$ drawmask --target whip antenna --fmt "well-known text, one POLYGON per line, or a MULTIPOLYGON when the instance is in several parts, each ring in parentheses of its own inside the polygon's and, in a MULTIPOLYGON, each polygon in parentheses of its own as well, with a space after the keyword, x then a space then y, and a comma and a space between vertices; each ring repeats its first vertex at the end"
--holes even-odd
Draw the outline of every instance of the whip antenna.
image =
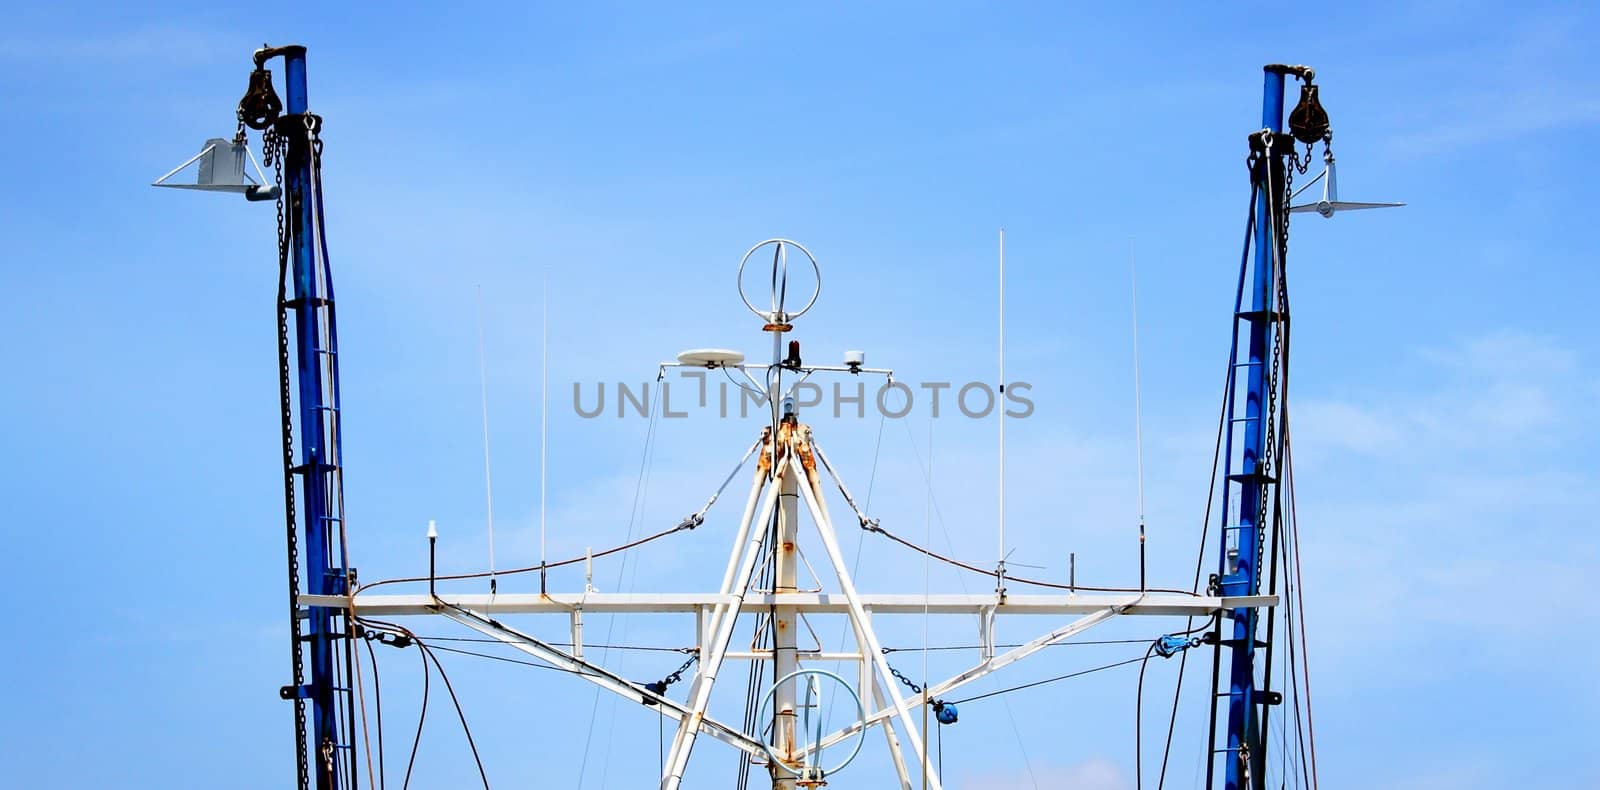
POLYGON ((488 556, 489 586, 491 594, 497 592, 497 579, 495 573, 495 551, 490 452, 489 420, 487 406, 487 386, 484 342, 482 292, 480 283, 476 289, 478 357, 480 372, 480 388, 484 457, 488 542, 488 556))
POLYGON ((1146 530, 1144 476, 1142 457, 1142 420, 1139 341, 1139 327, 1137 309, 1137 275, 1134 242, 1130 241, 1130 267, 1134 389, 1135 403, 1136 458, 1138 485, 1138 516, 1140 583, 1141 593, 1147 589, 1146 574, 1146 530))
MULTIPOLYGON (((546 511, 548 426, 548 271, 543 274, 541 305, 542 331, 541 340, 541 396, 540 415, 541 419, 540 432, 540 496, 539 500, 540 560, 541 569, 546 565, 546 511)), ((541 593, 544 589, 544 574, 541 570, 541 593)))
POLYGON ((1005 391, 1006 382, 1004 349, 1005 329, 1004 311, 1005 303, 1005 240, 1003 226, 999 231, 998 255, 999 311, 998 371, 999 375, 998 400, 999 404, 998 519, 998 537, 999 551, 996 572, 997 587, 996 592, 998 598, 1003 602, 1006 596, 1005 575, 1006 546, 1005 535, 1005 424, 1006 420, 1005 391))

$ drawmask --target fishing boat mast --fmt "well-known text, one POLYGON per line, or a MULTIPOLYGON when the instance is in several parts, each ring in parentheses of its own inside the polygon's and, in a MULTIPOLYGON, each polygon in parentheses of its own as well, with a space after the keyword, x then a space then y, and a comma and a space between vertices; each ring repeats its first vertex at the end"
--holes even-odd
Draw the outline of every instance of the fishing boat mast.
POLYGON ((688 351, 660 367, 738 373, 769 412, 754 444, 704 505, 674 528, 597 553, 528 567, 452 575, 452 580, 538 574, 538 593, 465 594, 439 590, 432 558, 438 535, 429 522, 429 575, 358 585, 347 555, 343 500, 336 316, 323 217, 320 117, 308 111, 305 47, 258 49, 233 140, 216 139, 156 185, 241 193, 250 200, 276 200, 279 223, 279 356, 293 682, 279 692, 294 703, 299 788, 330 790, 358 787, 356 732, 360 664, 352 656, 357 639, 403 648, 415 645, 443 669, 411 630, 373 617, 443 617, 678 722, 661 767, 661 790, 680 790, 698 735, 710 735, 768 771, 773 790, 821 787, 855 757, 868 730, 880 728, 902 790, 913 788, 913 759, 924 787, 939 790, 941 779, 929 771, 929 737, 912 710, 932 710, 940 726, 956 723, 956 707, 942 696, 1121 615, 1204 618, 1212 623, 1209 638, 1163 633, 1144 654, 1169 657, 1205 642, 1215 645, 1208 788, 1220 766, 1225 790, 1259 787, 1266 776, 1266 715, 1283 697, 1272 689, 1272 617, 1262 618, 1276 604, 1280 477, 1285 452, 1289 312, 1284 272, 1288 223, 1293 175, 1305 172, 1315 142, 1324 144, 1324 194, 1316 213, 1391 205, 1340 203, 1335 193, 1330 128, 1309 67, 1267 65, 1261 129, 1250 134, 1251 211, 1240 275, 1225 406, 1226 446, 1220 565, 1204 593, 1139 587, 1093 589, 1008 575, 1003 530, 993 594, 861 594, 840 547, 825 488, 831 483, 861 530, 970 572, 991 574, 898 537, 858 504, 800 413, 796 392, 812 375, 879 376, 894 387, 892 370, 867 368, 862 352, 847 351, 842 365, 808 363, 790 332, 821 294, 821 267, 808 249, 789 239, 769 239, 751 247, 739 264, 740 296, 773 341, 770 362, 746 365, 742 354, 715 348, 688 351), (713 593, 655 593, 551 592, 546 573, 694 530, 752 457, 757 460, 720 589, 713 593), (697 623, 690 660, 658 682, 633 681, 584 656, 584 613, 688 615, 697 623), (969 617, 979 624, 978 662, 940 682, 914 683, 890 665, 872 622, 880 614, 969 617), (726 661, 772 662, 773 673, 752 728, 726 724, 710 712, 713 684, 726 661), (800 649, 797 634, 807 616, 844 616, 856 642, 851 650, 800 649), (799 545, 806 520, 835 576, 834 590, 801 591, 799 545), (534 614, 568 617, 571 642, 558 645, 512 627, 502 617, 534 614), (1054 620, 1041 635, 1020 645, 996 645, 996 619, 1001 616, 1054 620), (743 286, 746 266, 770 249, 770 304, 756 307, 743 286), (245 174, 247 127, 263 131, 264 162, 278 174, 273 186, 245 174), (821 688, 834 683, 851 701, 850 724, 826 733, 821 688), (797 310, 789 292, 789 257, 803 254, 816 288, 797 310), (753 615, 770 640, 741 651, 731 646, 740 615, 753 615), (279 101, 266 63, 283 58, 287 104, 279 101), (854 662, 853 679, 806 665, 809 660, 854 662), (1286 77, 1301 81, 1300 101, 1284 122, 1286 77), (423 583, 426 594, 372 594, 379 585, 423 583), (197 160, 201 163, 197 184, 164 183, 197 160), (682 703, 668 693, 689 668, 695 670, 682 703), (1045 588, 1046 594, 1011 594, 1008 584, 1045 588), (758 567, 771 573, 757 584, 758 567))

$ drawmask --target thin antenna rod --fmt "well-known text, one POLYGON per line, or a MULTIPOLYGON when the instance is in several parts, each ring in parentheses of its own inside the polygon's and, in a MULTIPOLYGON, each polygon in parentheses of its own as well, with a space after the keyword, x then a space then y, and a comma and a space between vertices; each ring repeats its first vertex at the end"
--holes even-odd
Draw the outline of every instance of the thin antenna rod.
POLYGON ((1139 337, 1139 326, 1137 308, 1137 280, 1136 259, 1134 242, 1130 240, 1130 267, 1131 289, 1134 387, 1135 403, 1136 455, 1138 483, 1138 516, 1140 571, 1140 591, 1146 590, 1146 532, 1144 474, 1142 456, 1142 418, 1139 337))
POLYGON ((1003 226, 999 231, 998 259, 999 299, 999 341, 998 345, 999 391, 999 416, 998 535, 999 552, 997 567, 998 585, 997 594, 1003 598, 1005 594, 1004 576, 1006 553, 1005 526, 1005 425, 1006 421, 1005 388, 1006 384, 1005 371, 1005 237, 1003 226))
POLYGON ((541 309, 542 325, 541 352, 541 403, 540 412, 541 420, 540 437, 541 441, 540 456, 540 565, 544 567, 546 560, 546 514, 548 423, 548 271, 543 276, 541 309))
POLYGON ((487 389, 483 318, 482 292, 480 283, 476 289, 478 354, 480 367, 480 387, 483 439, 487 519, 490 591, 493 595, 497 590, 497 580, 495 574, 495 550, 490 452, 489 420, 487 406, 487 389))

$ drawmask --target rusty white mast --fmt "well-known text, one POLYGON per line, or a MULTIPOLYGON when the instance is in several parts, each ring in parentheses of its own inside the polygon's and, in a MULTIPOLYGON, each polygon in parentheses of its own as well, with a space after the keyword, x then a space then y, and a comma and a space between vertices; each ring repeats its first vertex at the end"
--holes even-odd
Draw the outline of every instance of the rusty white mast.
MULTIPOLYGON (((950 692, 1120 615, 1209 616, 1219 611, 1276 605, 1277 597, 1259 595, 1224 597, 1163 592, 1007 594, 1001 562, 994 594, 861 594, 857 589, 828 506, 824 478, 835 486, 860 529, 880 531, 879 523, 860 508, 796 407, 795 388, 814 374, 893 376, 890 370, 865 368, 861 352, 848 352, 842 366, 807 364, 784 336, 815 303, 822 284, 817 260, 800 243, 772 238, 751 248, 740 263, 741 297, 772 337, 772 361, 747 365, 741 353, 717 349, 688 350, 661 367, 737 371, 771 412, 741 464, 758 457, 719 589, 712 592, 642 593, 559 592, 476 594, 301 595, 300 604, 373 616, 443 616, 627 699, 648 705, 678 723, 659 778, 661 790, 680 789, 698 737, 705 734, 738 750, 770 772, 774 790, 819 787, 851 761, 869 730, 878 728, 887 746, 902 790, 914 788, 912 766, 927 766, 928 739, 914 712, 950 692), (689 614, 695 617, 698 661, 684 701, 668 698, 664 684, 638 684, 584 657, 582 624, 583 614, 689 614), (873 626, 876 616, 913 615, 971 617, 981 645, 979 660, 970 668, 904 697, 873 626), (710 711, 713 687, 729 661, 772 661, 777 679, 765 692, 755 735, 710 711), (840 652, 799 648, 795 635, 802 617, 846 616, 855 645, 840 652), (798 547, 803 539, 819 543, 836 577, 834 591, 802 592, 798 587, 798 547), (504 622, 508 615, 566 616, 570 624, 570 650, 551 644, 504 622), (821 730, 820 686, 840 683, 855 708, 852 724, 831 732, 821 730), (1041 619, 1047 624, 1038 638, 1002 652, 996 648, 995 620, 1001 615, 1041 619), (743 272, 757 252, 772 249, 769 307, 756 307, 742 288, 743 272), (816 290, 799 310, 788 310, 788 258, 792 250, 804 256, 816 279, 816 290), (771 614, 771 647, 735 650, 732 640, 741 617, 771 614), (806 665, 824 660, 855 663, 854 677, 847 679, 806 665), (755 577, 764 562, 772 564, 772 588, 758 590, 755 577)), ((720 489, 682 527, 696 527, 717 499, 720 489)), ((917 779, 935 790, 942 786, 936 774, 917 779)))

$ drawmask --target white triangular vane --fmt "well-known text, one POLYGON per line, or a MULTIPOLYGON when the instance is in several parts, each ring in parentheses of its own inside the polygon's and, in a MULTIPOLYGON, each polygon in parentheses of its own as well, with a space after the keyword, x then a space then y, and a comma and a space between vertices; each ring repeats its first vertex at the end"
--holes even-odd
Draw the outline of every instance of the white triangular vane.
POLYGON ((1335 162, 1331 155, 1326 160, 1326 169, 1294 192, 1290 201, 1321 180, 1323 186, 1320 200, 1298 205, 1291 205, 1290 213, 1307 213, 1314 212, 1330 219, 1337 211, 1346 211, 1404 206, 1404 203, 1392 202, 1348 202, 1338 200, 1335 162))
POLYGON ((152 183, 158 187, 244 194, 249 200, 272 200, 277 198, 281 190, 277 186, 268 187, 265 174, 246 143, 219 138, 212 138, 207 140, 201 151, 152 183), (173 177, 195 165, 195 179, 193 183, 171 183, 173 177), (254 177, 245 170, 247 162, 253 167, 254 177))

